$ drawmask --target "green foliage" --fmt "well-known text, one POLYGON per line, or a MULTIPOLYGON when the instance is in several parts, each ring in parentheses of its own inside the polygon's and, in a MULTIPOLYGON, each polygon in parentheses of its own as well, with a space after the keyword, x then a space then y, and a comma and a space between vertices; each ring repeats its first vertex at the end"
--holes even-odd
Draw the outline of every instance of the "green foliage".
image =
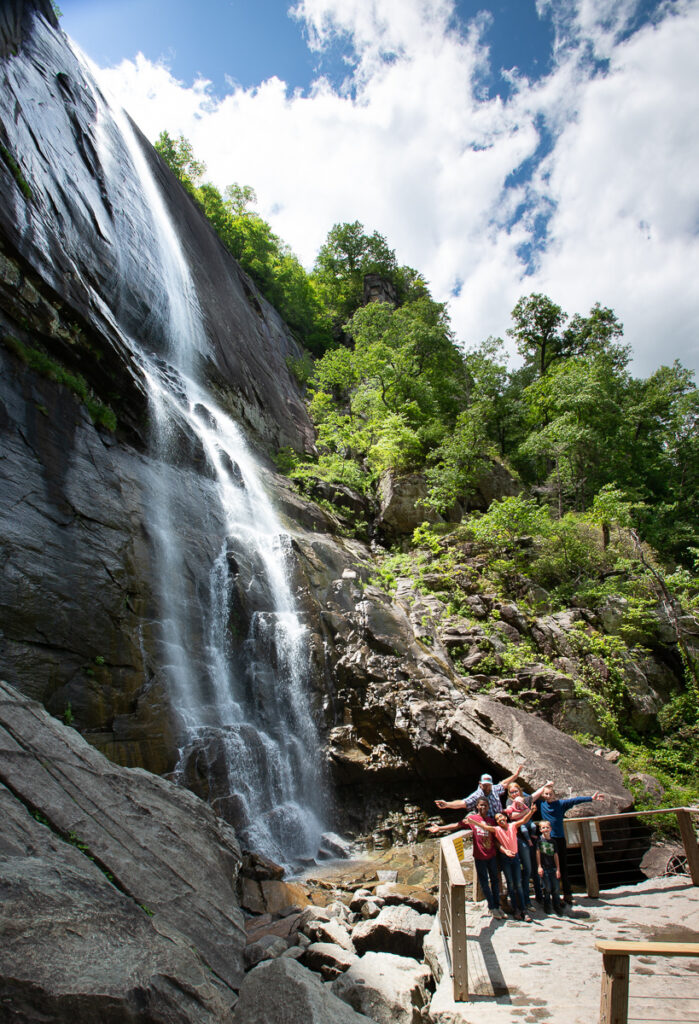
POLYGON ((95 398, 83 376, 74 374, 40 350, 24 344, 16 338, 8 335, 3 338, 4 344, 30 368, 50 379, 65 386, 79 398, 85 406, 93 422, 113 432, 117 425, 117 419, 111 408, 95 398))
POLYGON ((424 522, 414 529, 412 536, 412 544, 417 548, 425 548, 433 553, 433 555, 440 555, 442 546, 431 525, 427 522, 424 522))
POLYGON ((222 241, 256 283, 264 295, 277 309, 305 346, 315 353, 321 353, 331 342, 330 318, 318 297, 317 286, 288 247, 275 235, 270 226, 251 208, 258 198, 252 187, 235 183, 226 187, 223 194, 211 183, 199 183, 206 170, 205 164, 195 159, 191 143, 182 136, 174 141, 167 132, 162 132, 155 144, 155 148, 187 190, 201 206, 222 241))
POLYGON ((70 702, 67 702, 64 712, 63 717, 64 723, 68 726, 72 726, 74 722, 74 716, 70 702))
POLYGON ((386 303, 373 303, 356 311, 347 327, 355 341, 354 349, 340 348, 326 352, 316 363, 309 387, 309 410, 318 431, 318 447, 323 461, 333 457, 335 467, 353 459, 372 483, 386 468, 405 472, 420 467, 458 412, 464 378, 462 361, 453 343, 444 307, 424 295, 396 309, 386 303))
POLYGON ((8 167, 25 198, 30 202, 33 198, 33 193, 29 184, 23 174, 19 165, 13 156, 5 146, 0 143, 0 155, 8 167))
POLYGON ((191 143, 182 134, 175 140, 164 130, 155 142, 154 147, 186 189, 193 195, 199 182, 206 170, 206 164, 195 159, 191 143))
POLYGON ((319 250, 313 273, 313 277, 324 305, 336 325, 343 325, 363 303, 364 275, 377 274, 395 283, 398 270, 394 251, 389 248, 385 238, 376 231, 368 236, 359 220, 352 223, 335 224, 331 229, 324 244, 319 250))
POLYGON ((307 385, 313 374, 314 366, 313 360, 308 352, 303 352, 299 358, 288 356, 286 360, 286 364, 292 374, 299 384, 303 387, 307 385))
POLYGON ((535 500, 524 498, 521 494, 492 502, 487 512, 473 520, 471 525, 475 539, 489 544, 501 551, 512 546, 521 538, 528 535, 546 536, 551 528, 551 518, 549 508, 538 504, 535 500))
POLYGON ((488 437, 487 424, 487 415, 482 403, 476 402, 458 415, 453 429, 434 450, 430 456, 431 464, 425 473, 429 489, 425 504, 443 514, 459 500, 466 500, 495 457, 495 450, 488 437))

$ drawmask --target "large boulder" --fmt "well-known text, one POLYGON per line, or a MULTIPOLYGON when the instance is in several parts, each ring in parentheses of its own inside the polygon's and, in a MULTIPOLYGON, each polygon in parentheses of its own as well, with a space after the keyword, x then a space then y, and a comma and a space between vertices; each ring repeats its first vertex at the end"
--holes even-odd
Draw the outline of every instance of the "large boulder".
POLYGON ((149 1024, 219 1024, 231 1020, 235 995, 210 969, 205 959, 184 932, 172 927, 162 914, 157 922, 150 908, 118 889, 117 882, 75 845, 63 839, 35 818, 5 785, 0 785, 0 812, 3 821, 0 837, 0 890, 2 902, 3 940, 0 944, 0 1019, 17 1024, 37 1024, 41 1021, 76 1024, 117 1024, 133 1020, 149 1024))
POLYGON ((362 954, 369 951, 394 953, 402 957, 410 957, 417 960, 422 959, 422 948, 424 936, 428 933, 433 923, 433 917, 403 905, 385 906, 376 918, 363 921, 356 925, 352 932, 352 940, 358 953, 362 954))
POLYGON ((409 534, 423 522, 439 522, 443 519, 437 512, 419 503, 427 497, 427 487, 425 477, 418 473, 403 475, 396 474, 393 470, 387 470, 381 476, 378 486, 378 496, 380 508, 378 523, 389 535, 398 536, 409 534))
MULTIPOLYGON (((158 960, 169 939, 175 950, 164 973, 178 986, 177 957, 183 966, 182 985, 198 987, 197 970, 207 979, 219 979, 229 995, 242 982, 245 930, 234 890, 241 857, 234 831, 193 794, 142 770, 117 767, 39 705, 0 682, 0 777, 6 805, 14 807, 9 856, 0 861, 4 886, 18 912, 10 914, 17 941, 2 943, 3 974, 11 987, 18 978, 26 980, 25 1005, 55 1006, 56 1020, 73 1019, 65 1008, 80 1003, 83 993, 109 991, 114 1005, 129 1006, 134 985, 146 1002, 155 998, 147 978, 159 975, 158 960), (122 934, 126 935, 124 964, 114 959, 122 934), (136 972, 138 945, 143 948, 142 973, 136 972), (36 895, 31 905, 23 887, 36 895)), ((111 1019, 107 1011, 80 1020, 111 1019)))
POLYGON ((412 959, 388 953, 368 952, 351 965, 348 970, 332 983, 332 991, 359 1012, 364 1013, 379 1024, 412 1024, 423 1019, 422 1012, 429 1005, 430 997, 428 991, 432 981, 431 969, 423 964, 418 964, 412 959))
POLYGON ((248 974, 241 988, 235 1015, 235 1024, 331 1024, 371 1024, 370 1018, 356 1012, 346 1003, 340 999, 311 972, 293 959, 283 957, 262 963, 248 974))

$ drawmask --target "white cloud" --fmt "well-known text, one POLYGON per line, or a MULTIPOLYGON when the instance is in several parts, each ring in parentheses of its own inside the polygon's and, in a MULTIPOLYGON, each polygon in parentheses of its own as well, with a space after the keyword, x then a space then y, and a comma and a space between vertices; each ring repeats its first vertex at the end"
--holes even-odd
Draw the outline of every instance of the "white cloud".
POLYGON ((695 87, 699 2, 674 3, 655 26, 647 26, 624 39, 638 8, 637 0, 555 0, 559 54, 554 72, 536 83, 519 77, 508 101, 480 96, 478 84, 489 55, 482 41, 483 20, 474 22, 465 35, 454 26, 452 0, 300 0, 295 10, 315 47, 343 34, 353 45, 356 60, 342 89, 320 78, 307 95, 292 93, 275 77, 250 90, 234 86, 225 98, 214 97, 206 81, 187 86, 175 80, 167 68, 140 57, 99 74, 152 140, 163 129, 188 137, 219 188, 235 180, 256 187, 261 212, 308 266, 333 222, 358 219, 385 234, 400 259, 426 274, 437 297, 447 298, 456 281, 463 281, 462 292, 450 302, 456 334, 468 343, 506 331, 512 306, 521 294, 543 290, 570 312, 586 312, 596 300, 616 308, 636 353, 636 369, 643 374, 675 356, 696 367, 699 330, 699 101, 695 87), (506 189, 507 177, 536 152, 543 122, 554 144, 530 181, 506 189), (534 274, 526 276, 520 246, 532 241, 537 213, 553 210, 534 274), (590 54, 610 60, 605 76, 593 73, 590 54))

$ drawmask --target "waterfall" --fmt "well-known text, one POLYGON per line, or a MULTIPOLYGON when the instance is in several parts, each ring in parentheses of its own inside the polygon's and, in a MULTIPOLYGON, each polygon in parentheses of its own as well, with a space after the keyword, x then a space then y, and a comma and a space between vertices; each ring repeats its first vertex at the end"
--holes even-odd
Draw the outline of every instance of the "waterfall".
MULTIPOLYGON (((192 277, 164 202, 126 115, 110 111, 97 87, 91 84, 97 115, 95 130, 99 159, 117 199, 108 233, 130 299, 135 251, 144 255, 163 290, 152 301, 141 331, 134 330, 133 317, 120 319, 118 308, 112 318, 142 369, 151 406, 153 467, 147 481, 148 532, 152 546, 158 608, 159 669, 167 678, 171 703, 180 724, 182 743, 175 777, 187 784, 198 778, 198 787, 235 826, 245 844, 287 865, 316 855, 323 827, 323 781, 318 755, 319 741, 307 694, 308 662, 306 629, 299 620, 289 583, 292 548, 261 482, 257 463, 237 424, 210 396, 197 376, 208 346, 192 277), (185 529, 178 517, 178 489, 184 486, 177 453, 184 436, 202 456, 204 471, 197 478, 218 546, 213 552, 205 592, 192 586, 185 529)), ((83 57, 85 80, 93 82, 83 57)))

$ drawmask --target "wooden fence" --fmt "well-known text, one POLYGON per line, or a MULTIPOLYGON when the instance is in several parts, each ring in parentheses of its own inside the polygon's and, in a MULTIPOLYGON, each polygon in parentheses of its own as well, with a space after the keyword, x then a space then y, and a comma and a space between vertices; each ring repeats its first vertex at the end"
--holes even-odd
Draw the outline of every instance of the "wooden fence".
POLYGON ((603 954, 603 966, 600 1013, 600 1024, 628 1024, 629 976, 629 957, 636 955, 674 957, 688 957, 699 958, 699 943, 636 942, 622 941, 598 941, 595 947, 603 954))
POLYGON ((449 967, 453 980, 453 1001, 468 1001, 468 983, 466 929, 466 883, 460 862, 463 858, 463 836, 443 838, 440 842, 439 877, 439 919, 449 967))
POLYGON ((565 822, 567 843, 570 847, 580 846, 587 894, 591 898, 597 898, 600 892, 595 849, 604 847, 604 841, 602 823, 606 821, 617 823, 625 819, 632 819, 671 814, 676 816, 687 862, 687 870, 693 885, 699 886, 699 848, 691 815, 699 815, 699 808, 671 808, 655 810, 630 812, 621 814, 574 818, 565 822))

